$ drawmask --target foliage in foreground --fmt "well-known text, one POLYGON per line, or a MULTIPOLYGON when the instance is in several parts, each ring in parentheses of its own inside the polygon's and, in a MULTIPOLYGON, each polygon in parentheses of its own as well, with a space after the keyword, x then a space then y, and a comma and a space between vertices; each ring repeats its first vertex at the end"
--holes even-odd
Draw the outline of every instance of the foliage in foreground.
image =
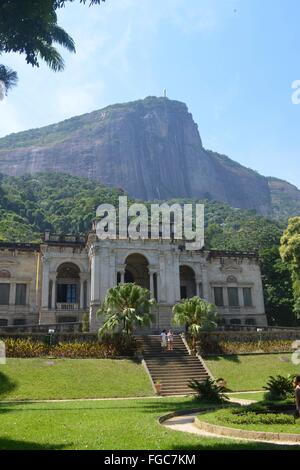
POLYGON ((188 385, 196 394, 197 399, 213 403, 223 403, 229 400, 225 393, 227 390, 224 384, 224 380, 222 379, 214 380, 209 377, 205 381, 201 382, 194 379, 189 382, 188 385))
POLYGON ((299 217, 290 218, 287 228, 284 233, 281 239, 280 252, 283 261, 289 265, 292 275, 293 284, 294 302, 294 311, 297 317, 300 318, 300 215, 299 217))
POLYGON ((266 399, 273 400, 283 400, 294 397, 294 387, 293 383, 295 376, 293 375, 282 376, 281 374, 276 376, 270 376, 266 386, 262 387, 267 391, 266 396, 265 394, 266 399))
POLYGON ((292 344, 291 340, 260 340, 256 338, 251 341, 234 341, 209 338, 207 335, 206 337, 197 341, 197 350, 202 354, 217 354, 222 355, 228 354, 259 353, 292 352, 292 344))
POLYGON ((211 304, 197 296, 194 297, 181 300, 182 301, 175 305, 172 310, 174 315, 173 319, 174 325, 185 326, 189 335, 192 337, 192 348, 196 350, 196 339, 200 332, 204 330, 211 330, 217 327, 217 322, 218 314, 215 305, 211 304))
POLYGON ((124 336, 133 336, 133 331, 138 327, 145 327, 150 326, 153 318, 150 312, 151 308, 155 303, 155 299, 150 299, 150 294, 149 290, 133 283, 125 283, 109 289, 102 305, 98 312, 98 316, 104 316, 105 318, 104 322, 99 331, 99 336, 101 337, 106 334, 113 333, 120 330, 124 336))
POLYGON ((6 353, 7 357, 24 358, 35 358, 49 356, 57 358, 111 358, 121 356, 130 356, 134 354, 136 350, 136 342, 134 338, 125 338, 121 335, 113 335, 115 337, 103 338, 101 342, 61 342, 51 345, 41 341, 34 341, 30 339, 21 339, 5 338, 6 353))

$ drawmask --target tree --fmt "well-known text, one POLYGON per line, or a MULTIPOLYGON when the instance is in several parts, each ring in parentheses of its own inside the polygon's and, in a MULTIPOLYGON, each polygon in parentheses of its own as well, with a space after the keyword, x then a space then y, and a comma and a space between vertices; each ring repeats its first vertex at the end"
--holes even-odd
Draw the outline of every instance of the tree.
POLYGON ((295 326, 297 319, 294 313, 293 308, 294 303, 291 273, 288 265, 281 259, 279 251, 279 246, 275 246, 260 251, 260 260, 264 293, 265 305, 266 313, 269 325, 286 326, 295 326))
MULTIPOLYGON (((0 8, 0 53, 18 52, 25 55, 27 63, 38 68, 40 60, 44 60, 49 67, 56 72, 64 69, 64 62, 62 57, 55 47, 56 43, 71 52, 75 52, 75 45, 73 40, 64 29, 57 24, 57 15, 56 10, 65 6, 66 2, 71 2, 75 0, 2 0, 0 8)), ((16 73, 13 81, 7 82, 6 93, 16 83, 16 73)), ((9 74, 10 70, 2 64, 2 70, 3 76, 9 74)), ((102 0, 90 0, 89 5, 100 4, 102 0)), ((80 0, 80 3, 86 4, 86 0, 80 0)), ((5 85, 5 80, 2 80, 5 85)))
POLYGON ((294 311, 298 318, 300 317, 300 217, 294 217, 289 219, 288 226, 283 235, 281 239, 280 246, 280 253, 282 260, 288 264, 292 274, 293 285, 294 299, 294 311))
POLYGON ((0 64, 0 84, 4 85, 2 90, 0 87, 0 100, 4 98, 5 97, 1 95, 1 93, 6 94, 12 88, 16 85, 18 80, 16 72, 15 72, 8 67, 4 67, 6 66, 0 64))
POLYGON ((152 316, 150 312, 151 306, 154 306, 155 300, 149 298, 149 290, 141 287, 133 283, 125 283, 109 289, 107 293, 103 304, 97 313, 100 316, 105 315, 105 320, 103 325, 99 331, 99 335, 102 336, 109 333, 121 330, 126 336, 132 336, 135 327, 150 326, 152 320, 152 316))
POLYGON ((197 296, 191 297, 193 298, 184 299, 173 307, 173 312, 174 316, 173 321, 175 325, 186 326, 188 333, 192 336, 193 349, 196 350, 196 340, 201 330, 210 330, 216 328, 217 324, 217 318, 218 316, 215 305, 211 304, 197 296))

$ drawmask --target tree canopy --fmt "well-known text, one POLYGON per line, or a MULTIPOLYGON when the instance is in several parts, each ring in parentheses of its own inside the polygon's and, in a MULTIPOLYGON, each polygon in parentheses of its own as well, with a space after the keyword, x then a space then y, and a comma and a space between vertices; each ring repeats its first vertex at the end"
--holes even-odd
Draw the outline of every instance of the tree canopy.
POLYGON ((300 317, 300 217, 294 217, 289 220, 288 226, 285 231, 281 239, 280 252, 283 261, 288 264, 290 268, 292 276, 293 282, 293 287, 295 304, 294 305, 294 310, 297 316, 300 317))
MULTIPOLYGON (((56 11, 74 0, 2 0, 0 7, 0 55, 4 53, 16 52, 25 55, 26 62, 34 67, 38 67, 42 59, 52 70, 57 71, 64 70, 64 61, 61 55, 56 48, 58 44, 71 52, 75 52, 75 45, 74 41, 64 29, 58 25, 56 11)), ((0 65, 0 79, 4 84, 6 92, 17 83, 17 79, 16 72, 11 71, 5 65, 0 65)), ((82 4, 89 3, 89 5, 98 4, 106 0, 79 0, 82 4)))

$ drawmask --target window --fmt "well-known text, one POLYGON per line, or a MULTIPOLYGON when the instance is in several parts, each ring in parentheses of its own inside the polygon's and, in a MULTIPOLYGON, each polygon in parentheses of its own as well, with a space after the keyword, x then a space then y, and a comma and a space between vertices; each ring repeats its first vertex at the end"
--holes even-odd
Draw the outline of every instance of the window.
POLYGON ((16 297, 15 304, 18 305, 26 305, 26 297, 27 285, 25 284, 17 284, 16 287, 16 297))
POLYGON ((58 323, 73 323, 77 322, 77 318, 72 316, 59 316, 58 319, 58 323))
POLYGON ((0 283, 0 305, 9 305, 10 286, 10 284, 6 283, 0 283))
POLYGON ((0 319, 0 327, 4 327, 8 325, 8 320, 6 319, 0 319))
POLYGON ((229 287, 228 290, 228 298, 229 306, 232 307, 239 307, 238 290, 238 288, 234 287, 229 287))
POLYGON ((252 293, 251 288, 243 288, 243 292, 244 304, 245 307, 251 307, 253 306, 252 299, 252 293))
POLYGON ((223 289, 222 287, 215 287, 214 290, 215 305, 218 306, 224 306, 223 289))
POLYGON ((83 288, 83 302, 84 308, 87 308, 87 281, 84 281, 83 288))
POLYGON ((203 284, 201 283, 199 283, 199 297, 202 298, 203 298, 203 284))
POLYGON ((57 289, 57 302, 62 303, 77 303, 77 285, 75 284, 58 284, 57 289))
POLYGON ((248 318, 247 320, 246 318, 245 324, 249 326, 253 326, 256 325, 256 320, 252 318, 248 318))
POLYGON ((187 287, 185 286, 180 286, 180 289, 181 299, 186 299, 187 297, 187 287))
POLYGON ((233 325, 241 325, 241 320, 239 319, 230 319, 230 324, 233 325))
POLYGON ((21 326, 26 325, 26 320, 24 319, 18 318, 20 319, 14 319, 13 324, 15 326, 21 326))
MULTIPOLYGON (((49 282, 48 300, 48 308, 51 309, 52 307, 52 293, 54 287, 53 286, 53 282, 51 279, 49 282)), ((54 306, 53 306, 54 309, 56 307, 54 306)))

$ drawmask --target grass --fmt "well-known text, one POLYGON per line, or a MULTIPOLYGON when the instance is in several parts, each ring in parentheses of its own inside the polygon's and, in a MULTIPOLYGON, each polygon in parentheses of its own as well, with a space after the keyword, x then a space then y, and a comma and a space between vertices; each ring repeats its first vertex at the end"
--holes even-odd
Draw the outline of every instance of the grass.
POLYGON ((263 423, 239 424, 232 423, 225 418, 229 416, 230 410, 220 409, 219 410, 207 412, 199 415, 199 419, 206 422, 217 425, 238 429, 253 431, 269 432, 280 433, 285 433, 300 434, 300 420, 295 420, 295 424, 267 424, 263 423))
POLYGON ((245 392, 241 393, 237 393, 231 394, 229 392, 228 396, 233 399, 235 398, 240 399, 250 400, 257 401, 262 401, 264 398, 265 393, 264 392, 260 392, 250 393, 245 392))
POLYGON ((56 359, 52 360, 43 358, 39 359, 17 359, 9 358, 6 365, 0 366, 0 400, 46 399, 91 398, 103 398, 145 396, 153 396, 153 391, 148 377, 142 365, 130 360, 90 359, 56 359))
POLYGON ((0 405, 1 422, 0 441, 0 449, 84 449, 121 450, 188 450, 192 451, 208 449, 237 449, 275 449, 287 447, 267 444, 241 442, 224 439, 207 438, 168 429, 158 423, 158 417, 174 410, 190 408, 195 406, 195 402, 187 398, 166 398, 150 399, 146 398, 139 400, 124 400, 116 401, 106 400, 98 402, 83 402, 31 404, 18 404, 0 405))
POLYGON ((238 355, 226 356, 213 356, 204 360, 215 378, 223 377, 227 382, 227 386, 231 391, 256 390, 263 390, 263 386, 265 386, 270 375, 283 375, 299 373, 299 366, 295 365, 291 362, 291 354, 286 353, 280 354, 238 355))

